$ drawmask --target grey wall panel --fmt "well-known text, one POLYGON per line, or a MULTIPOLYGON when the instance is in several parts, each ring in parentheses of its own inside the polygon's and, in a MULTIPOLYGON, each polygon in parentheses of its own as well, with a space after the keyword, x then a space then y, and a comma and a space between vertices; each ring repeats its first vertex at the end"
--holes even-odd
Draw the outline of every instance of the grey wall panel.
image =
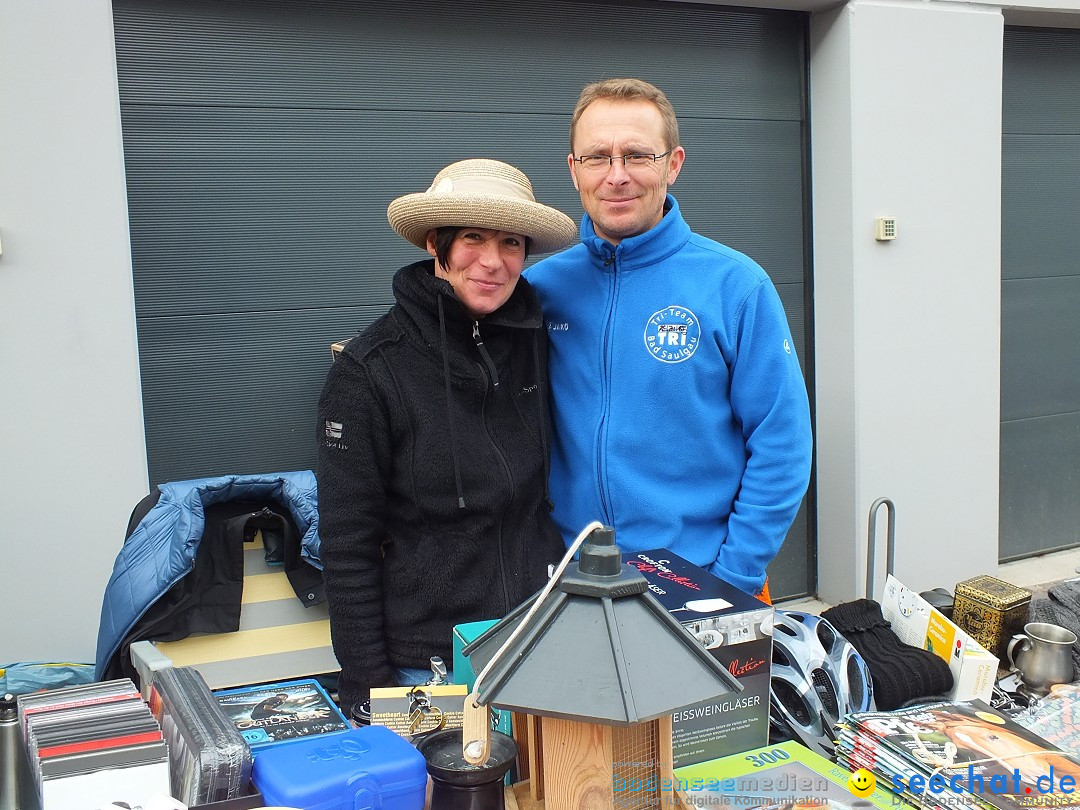
POLYGON ((1080 209, 1080 30, 1006 28, 1004 39, 1002 203, 1000 526, 1000 558, 1012 559, 1080 543, 1080 316, 1080 231, 1077 214, 1080 209))
POLYGON ((119 70, 127 103, 437 111, 452 109, 506 113, 517 109, 565 114, 565 99, 575 99, 585 80, 634 74, 671 88, 672 101, 686 116, 801 119, 803 60, 801 15, 752 12, 691 4, 547 2, 531 4, 430 2, 287 2, 230 0, 148 3, 143 0, 115 0, 117 37, 135 44, 139 64, 156 63, 168 67, 161 71, 140 70, 129 60, 119 70))
MULTIPOLYGON (((426 189, 436 171, 452 159, 483 155, 515 162, 531 177, 537 197, 579 218, 582 210, 558 143, 569 117, 443 113, 435 130, 414 114, 299 110, 240 110, 135 106, 124 107, 124 133, 139 314, 143 316, 201 314, 218 310, 244 311, 347 303, 361 293, 389 306, 392 270, 423 255, 399 238, 386 223, 385 208, 398 194, 426 189)), ((692 227, 754 257, 778 284, 802 282, 805 276, 801 235, 802 204, 800 124, 734 120, 686 128, 687 164, 674 190, 692 227)))
POLYGON ((512 161, 530 175, 538 198, 577 215, 581 209, 566 168, 565 152, 557 147, 563 121, 482 114, 443 113, 436 129, 415 114, 314 110, 239 110, 136 106, 123 109, 139 314, 202 314, 226 303, 241 312, 295 306, 331 306, 354 302, 358 294, 389 307, 391 273, 404 264, 427 256, 395 235, 386 220, 386 205, 400 194, 425 190, 440 167, 458 158, 483 156, 512 161), (162 131, 175 135, 174 145, 159 143, 162 131))
POLYGON ((1002 169, 1002 273, 1004 279, 1068 275, 1080 277, 1080 131, 1079 121, 1074 135, 1004 135, 1003 140, 1002 169))
POLYGON ((786 540, 777 556, 770 565, 768 571, 770 592, 775 599, 783 595, 800 594, 805 593, 806 571, 816 569, 816 546, 806 543, 805 539, 811 530, 807 506, 805 499, 794 520, 786 540))
POLYGON ((269 313, 227 314, 199 317, 140 318, 138 333, 142 363, 143 387, 154 395, 146 408, 146 428, 151 480, 156 482, 227 473, 260 473, 312 468, 315 462, 315 403, 331 362, 330 343, 351 337, 384 313, 384 307, 342 307, 269 313))
POLYGON ((721 119, 705 123, 694 120, 681 127, 680 133, 687 152, 687 161, 673 189, 687 220, 695 230, 750 255, 765 269, 776 284, 803 283, 806 277, 803 240, 790 238, 800 232, 804 212, 800 122, 781 121, 730 121, 721 119))
POLYGON ((1075 30, 1058 30, 1042 28, 1006 28, 1003 51, 1003 131, 1007 134, 1055 134, 1080 132, 1080 38, 1075 30))
POLYGON ((1012 559, 1080 544, 1080 413, 1070 413, 1050 417, 1003 423, 1001 433, 1001 454, 1002 458, 1000 528, 1002 538, 1011 540, 1002 544, 1002 559, 1012 559))
POLYGON ((1003 421, 1054 415, 1080 411, 1080 275, 1034 279, 1006 280, 1002 286, 1001 354, 1001 417, 1003 421))

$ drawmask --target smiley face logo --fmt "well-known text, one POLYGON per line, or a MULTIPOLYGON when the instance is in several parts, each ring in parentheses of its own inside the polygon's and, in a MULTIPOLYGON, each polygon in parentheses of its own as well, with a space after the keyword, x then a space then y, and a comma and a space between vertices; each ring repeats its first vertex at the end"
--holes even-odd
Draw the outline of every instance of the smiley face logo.
POLYGON ((851 774, 848 781, 848 788, 851 793, 857 797, 864 798, 873 793, 876 787, 876 779, 872 772, 866 769, 859 769, 851 774))

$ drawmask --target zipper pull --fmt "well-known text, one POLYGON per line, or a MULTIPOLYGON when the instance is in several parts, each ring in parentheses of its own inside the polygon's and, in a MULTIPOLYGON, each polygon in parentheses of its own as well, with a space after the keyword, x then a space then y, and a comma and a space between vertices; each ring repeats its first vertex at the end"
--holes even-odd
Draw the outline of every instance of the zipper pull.
POLYGON ((473 338, 486 365, 492 381, 493 388, 498 388, 499 384, 498 372, 488 352, 480 335, 478 321, 474 321, 472 333, 473 338))

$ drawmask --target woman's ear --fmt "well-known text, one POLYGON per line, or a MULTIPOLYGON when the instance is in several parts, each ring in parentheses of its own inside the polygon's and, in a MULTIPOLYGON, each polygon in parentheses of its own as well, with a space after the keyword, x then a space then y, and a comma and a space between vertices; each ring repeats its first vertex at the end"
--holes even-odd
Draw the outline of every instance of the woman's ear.
POLYGON ((425 244, 427 252, 433 257, 437 256, 436 248, 435 247, 436 231, 433 229, 428 231, 425 237, 425 244))

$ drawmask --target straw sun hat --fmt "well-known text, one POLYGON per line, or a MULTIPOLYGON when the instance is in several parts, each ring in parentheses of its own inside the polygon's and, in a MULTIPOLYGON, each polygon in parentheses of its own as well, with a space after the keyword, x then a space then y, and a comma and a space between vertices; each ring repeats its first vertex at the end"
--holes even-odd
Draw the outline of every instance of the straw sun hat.
POLYGON ((503 162, 487 159, 467 159, 450 164, 438 173, 427 191, 405 195, 391 202, 387 211, 388 220, 396 232, 417 247, 426 248, 425 238, 428 231, 446 226, 487 228, 521 234, 531 238, 531 253, 544 253, 567 247, 576 241, 577 229, 573 221, 562 212, 536 202, 528 177, 518 169, 503 162))

